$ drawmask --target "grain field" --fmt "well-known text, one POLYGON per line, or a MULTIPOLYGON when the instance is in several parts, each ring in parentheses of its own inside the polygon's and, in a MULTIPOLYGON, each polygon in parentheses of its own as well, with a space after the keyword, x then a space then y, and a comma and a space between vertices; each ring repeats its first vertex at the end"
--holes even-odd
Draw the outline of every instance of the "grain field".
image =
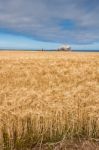
POLYGON ((87 140, 91 139, 98 140, 99 138, 99 53, 60 52, 26 52, 18 51, 13 52, 9 51, 1 51, 0 54, 0 146, 0 150, 4 149, 7 150, 27 150, 31 149, 39 143, 41 145, 50 142, 56 142, 60 141, 64 139, 87 139, 87 140))

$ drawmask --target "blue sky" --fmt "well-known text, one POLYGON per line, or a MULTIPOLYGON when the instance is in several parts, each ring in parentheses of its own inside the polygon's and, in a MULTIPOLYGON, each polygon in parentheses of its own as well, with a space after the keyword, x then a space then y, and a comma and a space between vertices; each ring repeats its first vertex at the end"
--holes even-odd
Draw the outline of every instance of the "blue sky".
POLYGON ((0 0, 0 49, 43 49, 41 48, 48 49, 53 49, 57 48, 62 44, 66 44, 64 43, 71 45, 72 49, 95 50, 99 49, 99 1, 97 0, 0 0))

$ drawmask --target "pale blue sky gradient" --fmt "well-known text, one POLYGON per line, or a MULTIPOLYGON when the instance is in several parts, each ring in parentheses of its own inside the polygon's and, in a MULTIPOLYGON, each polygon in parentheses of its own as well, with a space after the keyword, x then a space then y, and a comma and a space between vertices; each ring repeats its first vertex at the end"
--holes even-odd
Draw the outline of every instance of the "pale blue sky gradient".
POLYGON ((27 50, 25 49, 33 50, 31 49, 36 50, 42 49, 42 48, 46 50, 47 49, 55 49, 59 47, 60 45, 59 43, 55 43, 49 42, 38 41, 28 37, 16 35, 6 34, 1 33, 3 34, 0 34, 0 48, 3 49, 23 49, 27 50))
MULTIPOLYGON (((41 50, 42 48, 46 50, 51 50, 59 48, 62 44, 63 43, 48 42, 38 41, 31 38, 19 35, 3 34, 4 33, 0 34, 0 49, 20 49, 27 50, 25 49, 34 50, 41 50)), ((75 50, 99 50, 99 43, 95 43, 91 44, 71 44, 71 48, 75 50)))

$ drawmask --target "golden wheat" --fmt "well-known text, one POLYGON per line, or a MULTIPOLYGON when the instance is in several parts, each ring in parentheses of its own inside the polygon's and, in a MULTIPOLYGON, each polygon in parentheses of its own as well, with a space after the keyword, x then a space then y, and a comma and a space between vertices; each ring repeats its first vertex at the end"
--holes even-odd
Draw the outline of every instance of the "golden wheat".
POLYGON ((84 53, 62 52, 7 52, 0 52, 0 140, 2 146, 14 149, 22 146, 20 149, 22 148, 24 144, 28 147, 33 147, 33 144, 40 142, 54 141, 62 139, 63 137, 70 138, 78 137, 85 138, 99 138, 99 53, 84 53))

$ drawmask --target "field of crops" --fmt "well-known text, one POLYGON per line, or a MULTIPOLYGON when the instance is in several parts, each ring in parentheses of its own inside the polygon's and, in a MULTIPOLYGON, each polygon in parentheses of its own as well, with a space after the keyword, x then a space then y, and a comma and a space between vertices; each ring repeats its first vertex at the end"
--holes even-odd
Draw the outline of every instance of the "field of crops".
POLYGON ((7 150, 30 150, 38 144, 40 144, 40 150, 42 144, 49 143, 56 143, 63 140, 84 139, 91 140, 93 139, 98 141, 99 137, 99 53, 58 52, 18 52, 1 51, 0 54, 0 146, 0 150, 4 149, 7 150))

